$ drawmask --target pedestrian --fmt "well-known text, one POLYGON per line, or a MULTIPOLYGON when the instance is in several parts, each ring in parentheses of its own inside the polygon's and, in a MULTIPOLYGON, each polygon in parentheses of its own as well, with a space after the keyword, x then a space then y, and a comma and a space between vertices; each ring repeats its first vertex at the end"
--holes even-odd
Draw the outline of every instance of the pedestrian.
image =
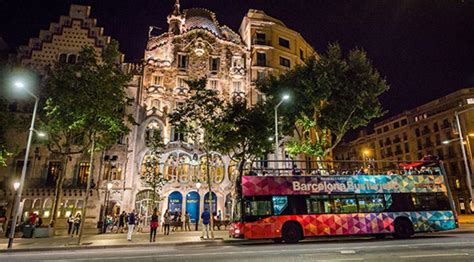
POLYGON ((167 209, 164 215, 164 219, 163 217, 164 223, 164 235, 169 235, 170 225, 171 220, 171 216, 169 210, 167 209))
POLYGON ((118 234, 120 230, 120 233, 123 233, 123 230, 125 226, 125 221, 126 213, 124 210, 119 216, 118 226, 117 231, 118 234))
POLYGON ((294 164, 292 170, 292 175, 295 176, 300 176, 302 172, 301 173, 301 169, 298 168, 296 164, 294 164))
POLYGON ((219 210, 217 215, 217 219, 219 222, 222 218, 222 215, 221 210, 219 210))
POLYGON ((132 241, 132 236, 134 228, 136 223, 136 219, 135 210, 133 210, 128 216, 128 230, 127 239, 128 241, 132 241))
POLYGON ((176 231, 178 227, 181 227, 182 229, 181 213, 180 213, 177 211, 176 211, 173 218, 173 226, 172 231, 176 231))
POLYGON ((156 238, 157 229, 159 224, 159 215, 157 209, 158 208, 155 208, 151 217, 150 224, 150 242, 155 242, 156 238))
POLYGON ((68 235, 71 235, 72 227, 73 229, 74 218, 72 214, 73 213, 71 213, 68 218, 67 220, 68 226, 68 235))
POLYGON ((72 238, 75 232, 77 237, 77 235, 78 235, 81 222, 81 214, 78 212, 75 217, 74 220, 74 226, 71 236, 72 238))
POLYGON ((184 223, 184 227, 185 231, 191 231, 190 226, 190 216, 188 212, 185 213, 184 223))
POLYGON ((203 225, 203 229, 202 233, 201 238, 204 238, 204 233, 206 233, 206 236, 208 240, 209 238, 209 230, 210 218, 210 214, 207 207, 206 207, 204 211, 201 215, 201 217, 203 225))

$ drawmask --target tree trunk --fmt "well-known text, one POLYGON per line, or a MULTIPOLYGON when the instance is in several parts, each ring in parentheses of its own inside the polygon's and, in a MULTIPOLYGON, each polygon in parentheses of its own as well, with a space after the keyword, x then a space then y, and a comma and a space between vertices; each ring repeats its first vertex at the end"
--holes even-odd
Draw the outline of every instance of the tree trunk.
POLYGON ((92 140, 90 158, 89 174, 87 178, 87 183, 84 203, 82 211, 82 217, 80 226, 79 231, 78 241, 78 245, 81 245, 81 242, 85 223, 87 212, 87 207, 90 194, 91 180, 92 180, 93 172, 94 153, 95 149, 95 142, 93 138, 92 140))
POLYGON ((212 184, 210 172, 210 161, 209 159, 210 155, 207 150, 206 153, 206 166, 207 166, 206 170, 208 183, 209 193, 209 199, 208 197, 209 202, 210 222, 210 226, 211 238, 214 239, 214 235, 213 226, 214 222, 213 213, 213 203, 212 188, 212 184))
POLYGON ((69 155, 64 153, 63 158, 63 164, 60 176, 57 178, 55 191, 55 195, 51 214, 50 227, 55 228, 55 226, 57 219, 57 213, 59 209, 59 207, 61 203, 62 193, 62 188, 65 175, 66 177, 67 166, 69 159, 69 155))

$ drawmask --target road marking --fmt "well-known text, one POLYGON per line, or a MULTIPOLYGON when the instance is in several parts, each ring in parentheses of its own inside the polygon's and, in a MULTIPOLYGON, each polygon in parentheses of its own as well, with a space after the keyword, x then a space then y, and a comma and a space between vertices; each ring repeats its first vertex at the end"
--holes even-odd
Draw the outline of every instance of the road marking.
POLYGON ((444 253, 442 254, 435 254, 415 255, 411 255, 399 256, 399 258, 414 258, 431 257, 438 257, 455 256, 468 256, 471 254, 467 253, 454 253, 448 254, 444 253))
POLYGON ((356 251, 354 250, 341 250, 340 253, 343 254, 356 254, 356 251))
POLYGON ((339 261, 361 261, 365 259, 361 258, 340 258, 342 259, 337 259, 321 260, 315 260, 319 262, 324 262, 339 261))

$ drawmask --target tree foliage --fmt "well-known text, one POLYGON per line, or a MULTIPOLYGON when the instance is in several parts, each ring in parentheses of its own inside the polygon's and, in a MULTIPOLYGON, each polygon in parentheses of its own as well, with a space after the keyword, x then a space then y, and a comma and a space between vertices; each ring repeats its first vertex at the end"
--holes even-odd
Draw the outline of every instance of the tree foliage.
POLYGON ((150 139, 148 146, 151 150, 150 154, 146 156, 142 164, 141 179, 144 185, 151 188, 153 193, 152 198, 154 207, 156 201, 159 197, 159 192, 165 184, 166 180, 160 170, 162 163, 160 162, 161 156, 162 151, 165 146, 162 139, 161 132, 155 131, 150 139))
POLYGON ((293 69, 277 78, 273 77, 258 84, 259 88, 267 97, 270 102, 276 104, 282 93, 291 93, 292 104, 282 109, 281 115, 284 119, 284 130, 288 135, 295 131, 298 136, 287 145, 289 152, 295 155, 303 153, 323 158, 330 153, 348 131, 367 125, 372 119, 382 116, 384 113, 378 97, 390 87, 380 75, 367 57, 366 52, 360 49, 349 50, 348 56, 344 56, 338 44, 330 44, 326 52, 319 57, 310 57, 305 64, 299 65, 293 69))
MULTIPOLYGON (((44 90, 45 104, 40 116, 42 128, 48 132, 47 146, 50 151, 63 157, 62 169, 56 183, 56 197, 52 207, 55 215, 61 194, 63 180, 65 176, 69 155, 87 153, 93 143, 95 145, 93 150, 99 150, 110 144, 114 144, 121 136, 129 132, 129 122, 134 123, 131 115, 127 114, 126 107, 131 105, 132 100, 126 96, 126 88, 131 76, 123 72, 120 67, 120 61, 121 55, 118 49, 118 44, 113 41, 98 54, 93 47, 84 47, 76 64, 58 63, 48 71, 44 90)), ((57 216, 52 216, 52 225, 57 216)))

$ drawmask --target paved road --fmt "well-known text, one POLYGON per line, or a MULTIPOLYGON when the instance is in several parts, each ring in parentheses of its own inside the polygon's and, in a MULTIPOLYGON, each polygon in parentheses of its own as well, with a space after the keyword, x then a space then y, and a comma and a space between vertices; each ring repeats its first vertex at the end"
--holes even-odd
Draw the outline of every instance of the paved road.
POLYGON ((310 240, 295 245, 264 243, 259 243, 232 245, 217 245, 211 242, 205 242, 199 245, 148 247, 69 250, 60 251, 4 253, 0 253, 0 261, 129 261, 246 261, 282 261, 286 262, 297 261, 418 261, 474 261, 474 231, 470 230, 461 232, 458 231, 419 235, 407 240, 397 240, 389 238, 381 240, 366 238, 338 238, 310 240))

